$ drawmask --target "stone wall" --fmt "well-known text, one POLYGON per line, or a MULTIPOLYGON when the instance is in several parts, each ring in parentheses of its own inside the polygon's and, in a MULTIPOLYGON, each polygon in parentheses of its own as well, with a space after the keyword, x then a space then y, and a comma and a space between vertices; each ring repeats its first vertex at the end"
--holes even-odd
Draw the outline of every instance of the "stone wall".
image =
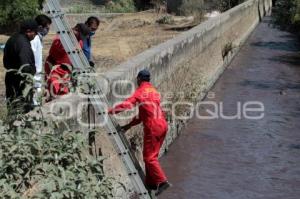
MULTIPOLYGON (((135 81, 138 71, 145 68, 151 71, 152 75, 152 82, 158 89, 162 93, 164 102, 176 103, 177 102, 184 102, 195 103, 203 98, 211 88, 238 51, 244 42, 259 22, 263 16, 271 12, 272 0, 250 0, 214 18, 211 19, 188 31, 183 33, 175 38, 159 45, 144 52, 119 65, 104 75, 110 89, 107 96, 111 104, 121 101, 122 99, 115 97, 111 91, 114 85, 115 91, 119 94, 129 95, 132 89, 127 83, 112 84, 117 81, 126 80, 135 81)), ((94 146, 96 153, 100 153, 107 157, 104 163, 104 169, 109 176, 113 176, 127 187, 126 194, 130 195, 131 186, 125 171, 121 166, 122 164, 120 160, 109 141, 107 134, 104 130, 94 127, 93 128, 95 115, 92 111, 89 118, 85 110, 83 118, 90 120, 90 126, 85 127, 78 125, 78 111, 79 104, 87 100, 72 94, 47 105, 44 109, 49 110, 51 106, 56 107, 47 113, 51 114, 54 112, 61 114, 67 113, 69 116, 68 122, 73 130, 80 129, 85 131, 97 129, 96 146, 94 146), (72 106, 68 108, 59 108, 61 102, 71 102, 72 106)), ((168 135, 165 143, 162 152, 166 151, 168 147, 180 133, 181 129, 187 120, 180 118, 173 117, 168 111, 169 130, 168 135)), ((136 128, 128 134, 128 138, 136 147, 135 153, 142 164, 141 152, 142 146, 142 126, 136 128)), ((192 113, 189 108, 179 107, 175 107, 177 113, 181 116, 188 116, 192 113)), ((121 186, 116 186, 116 195, 120 195, 125 199, 124 191, 121 186)), ((170 109, 170 105, 165 107, 170 109)))

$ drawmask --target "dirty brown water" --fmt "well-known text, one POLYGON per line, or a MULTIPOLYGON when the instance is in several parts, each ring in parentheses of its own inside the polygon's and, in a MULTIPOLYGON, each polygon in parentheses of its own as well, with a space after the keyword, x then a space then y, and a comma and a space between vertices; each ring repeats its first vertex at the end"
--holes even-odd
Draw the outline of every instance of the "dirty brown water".
MULTIPOLYGON (((163 193, 159 198, 166 199, 300 199, 300 193, 300 53, 299 43, 292 34, 276 29, 269 25, 270 18, 266 18, 258 26, 236 57, 215 85, 205 101, 224 102, 224 115, 234 115, 237 111, 237 102, 258 101, 263 102, 265 109, 265 117, 259 120, 239 119, 231 120, 219 119, 209 120, 191 119, 181 136, 170 148, 169 153, 160 160, 166 172, 173 187, 163 193)), ((202 107, 200 113, 205 116, 205 108, 213 109, 209 107, 202 107)))

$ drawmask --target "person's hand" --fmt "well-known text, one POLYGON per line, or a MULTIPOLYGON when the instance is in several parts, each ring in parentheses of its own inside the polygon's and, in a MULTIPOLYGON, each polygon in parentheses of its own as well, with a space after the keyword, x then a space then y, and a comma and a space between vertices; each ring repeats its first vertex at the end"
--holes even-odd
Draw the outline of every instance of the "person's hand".
POLYGON ((128 123, 127 125, 121 126, 121 129, 124 133, 128 131, 131 127, 128 123))
POLYGON ((92 67, 96 66, 95 65, 95 63, 93 61, 89 61, 89 65, 92 67))
POLYGON ((108 114, 111 115, 113 114, 113 108, 109 108, 107 111, 108 114))

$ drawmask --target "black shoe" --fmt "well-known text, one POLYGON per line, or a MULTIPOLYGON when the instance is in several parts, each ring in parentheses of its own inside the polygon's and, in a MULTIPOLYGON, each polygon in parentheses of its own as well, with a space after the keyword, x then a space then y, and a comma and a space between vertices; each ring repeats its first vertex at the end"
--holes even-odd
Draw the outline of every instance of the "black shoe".
POLYGON ((157 186, 155 185, 146 185, 146 188, 149 190, 157 190, 157 186))
POLYGON ((172 186, 167 180, 166 182, 164 182, 158 185, 157 190, 155 194, 155 196, 157 196, 161 194, 161 193, 167 189, 172 186))

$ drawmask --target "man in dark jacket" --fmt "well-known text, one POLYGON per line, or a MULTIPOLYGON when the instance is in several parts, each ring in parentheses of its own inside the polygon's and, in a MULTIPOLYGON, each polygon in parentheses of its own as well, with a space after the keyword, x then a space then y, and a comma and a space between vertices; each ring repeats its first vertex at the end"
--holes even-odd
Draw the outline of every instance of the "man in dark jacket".
POLYGON ((20 31, 9 38, 5 46, 3 60, 4 66, 7 70, 5 78, 6 92, 7 104, 9 110, 19 109, 20 113, 26 113, 31 110, 32 100, 32 93, 30 92, 25 93, 23 92, 29 90, 25 88, 32 86, 33 81, 32 80, 33 76, 36 72, 34 55, 31 46, 30 41, 34 39, 37 33, 38 27, 38 23, 34 20, 26 20, 21 24, 20 31))

